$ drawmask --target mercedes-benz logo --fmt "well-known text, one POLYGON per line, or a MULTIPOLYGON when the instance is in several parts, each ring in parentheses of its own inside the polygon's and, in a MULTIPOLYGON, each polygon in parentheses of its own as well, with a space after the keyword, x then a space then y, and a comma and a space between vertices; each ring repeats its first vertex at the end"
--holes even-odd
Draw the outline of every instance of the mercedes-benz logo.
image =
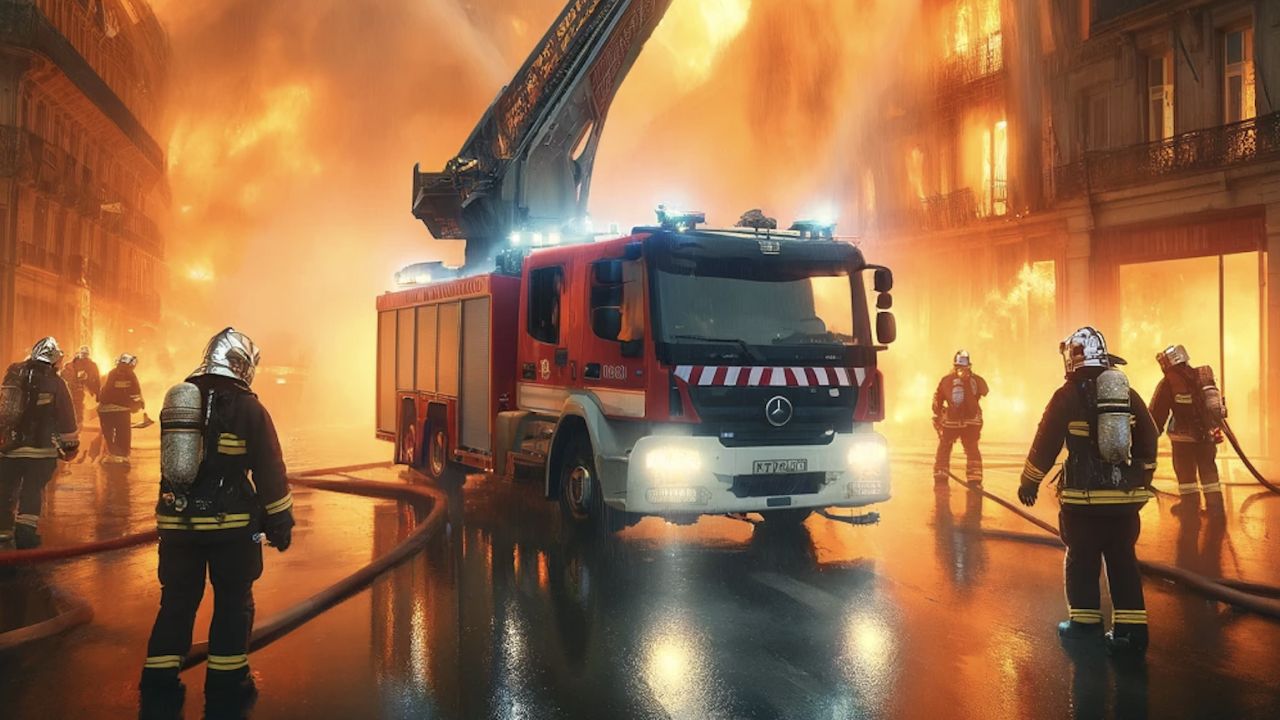
POLYGON ((781 427, 785 425, 792 419, 793 413, 793 406, 790 400, 782 396, 775 396, 766 403, 765 412, 768 422, 775 427, 781 427))

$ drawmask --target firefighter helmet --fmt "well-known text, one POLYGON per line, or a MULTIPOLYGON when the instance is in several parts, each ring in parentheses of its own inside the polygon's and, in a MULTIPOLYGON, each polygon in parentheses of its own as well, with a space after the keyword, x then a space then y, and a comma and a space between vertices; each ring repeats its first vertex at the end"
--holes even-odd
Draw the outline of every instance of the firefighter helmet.
POLYGON ((55 338, 50 336, 37 341, 30 351, 29 359, 43 362, 52 366, 56 366, 64 356, 64 352, 60 348, 55 338))
POLYGON ((1180 345, 1170 345, 1157 355, 1156 358, 1162 370, 1168 370, 1173 367, 1179 365, 1189 365, 1190 361, 1189 355, 1184 346, 1180 345))
POLYGON ((187 380, 204 375, 217 375, 237 380, 248 386, 252 384, 260 358, 260 351, 249 337, 231 327, 227 327, 212 338, 205 349, 203 361, 189 376, 187 380))
POLYGON ((118 357, 117 365, 126 366, 132 368, 137 366, 138 362, 138 357, 128 353, 123 353, 118 357))
POLYGON ((1090 326, 1084 326, 1060 343, 1059 349, 1062 356, 1066 373, 1070 374, 1083 367, 1095 367, 1104 368, 1127 364, 1123 359, 1109 353, 1105 339, 1101 332, 1090 326))
POLYGON ((91 355, 90 347, 87 345, 81 345, 75 356, 78 359, 88 359, 91 355))
POLYGON ((971 368, 971 360, 969 352, 966 350, 962 349, 957 351, 953 360, 953 365, 957 368, 971 368))

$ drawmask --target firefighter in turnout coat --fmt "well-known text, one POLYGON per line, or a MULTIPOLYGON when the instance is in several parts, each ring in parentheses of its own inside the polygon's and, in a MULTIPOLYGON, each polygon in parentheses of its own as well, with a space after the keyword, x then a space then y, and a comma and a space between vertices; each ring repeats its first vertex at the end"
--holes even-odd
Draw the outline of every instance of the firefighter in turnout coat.
POLYGON ((1157 430, 1141 397, 1128 387, 1127 379, 1115 368, 1125 362, 1109 354, 1102 334, 1090 327, 1080 329, 1061 344, 1067 381, 1055 392, 1045 410, 1023 470, 1018 495, 1023 505, 1034 505, 1042 482, 1054 465, 1065 443, 1068 453, 1059 487, 1061 537, 1067 547, 1064 571, 1069 617, 1057 627, 1064 640, 1104 636, 1099 581, 1104 558, 1113 606, 1113 628, 1105 637, 1112 652, 1143 652, 1148 644, 1147 617, 1135 545, 1140 533, 1139 509, 1153 496, 1149 486, 1155 467, 1157 430))
POLYGON ((263 570, 262 536, 281 553, 290 547, 294 519, 284 460, 272 419, 250 388, 260 353, 249 338, 229 327, 210 340, 202 364, 187 378, 187 389, 196 400, 190 416, 201 418, 186 430, 202 434, 203 453, 185 459, 195 478, 183 486, 171 482, 163 434, 172 430, 162 414, 162 476, 156 517, 160 535, 158 575, 162 586, 161 604, 149 641, 141 682, 143 708, 181 707, 183 690, 178 675, 191 645, 194 620, 204 592, 206 572, 214 592, 206 679, 206 709, 217 703, 242 703, 255 693, 247 652, 254 616, 252 586, 263 570))
POLYGON ((1206 504, 1213 510, 1222 511, 1223 505, 1217 462, 1217 445, 1223 441, 1222 425, 1225 415, 1224 405, 1210 367, 1192 367, 1185 347, 1173 344, 1156 356, 1164 375, 1153 392, 1151 412, 1158 430, 1167 433, 1172 445, 1172 459, 1180 496, 1198 510, 1199 502, 1198 492, 1203 491, 1206 504))
POLYGON ((966 454, 966 480, 971 483, 981 484, 983 479, 982 457, 979 445, 983 421, 980 399, 990 393, 986 381, 972 371, 971 357, 967 351, 959 350, 954 357, 953 371, 942 378, 933 397, 933 422, 939 438, 934 468, 935 482, 946 483, 950 467, 950 458, 955 442, 959 439, 966 454))
POLYGON ((97 365, 91 358, 90 348, 86 346, 81 346, 78 352, 62 371, 62 375, 68 386, 73 400, 77 424, 82 426, 85 406, 85 397, 87 393, 97 400, 101 390, 101 380, 100 371, 97 365))
POLYGON ((4 377, 4 391, 21 400, 14 423, 0 434, 0 544, 12 539, 18 549, 35 549, 42 542, 38 531, 45 487, 55 473, 59 458, 71 460, 79 450, 79 434, 70 393, 57 368, 64 355, 54 338, 46 337, 35 344, 27 360, 10 366, 4 377))
POLYGON ((98 410, 102 434, 107 448, 107 455, 102 461, 106 464, 128 465, 130 461, 132 438, 131 414, 145 408, 140 385, 135 371, 138 361, 137 357, 126 353, 120 356, 114 369, 108 373, 99 396, 98 410))

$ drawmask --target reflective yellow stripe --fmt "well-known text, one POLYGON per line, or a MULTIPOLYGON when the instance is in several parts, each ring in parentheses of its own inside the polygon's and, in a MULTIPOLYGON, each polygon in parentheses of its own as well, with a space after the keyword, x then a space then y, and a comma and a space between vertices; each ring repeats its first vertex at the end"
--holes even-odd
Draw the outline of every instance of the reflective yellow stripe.
POLYGON ((111 404, 102 404, 97 409, 99 413, 106 413, 129 412, 128 408, 119 405, 111 404))
POLYGON ((1176 403, 1181 404, 1193 404, 1193 400, 1191 395, 1187 394, 1177 394, 1174 399, 1176 403))
POLYGON ((37 397, 36 404, 39 406, 48 405, 53 403, 54 399, 53 395, 50 393, 40 393, 37 397))
POLYGON ((1090 427, 1088 422, 1082 421, 1073 421, 1068 424, 1068 431, 1074 435, 1078 435, 1088 436, 1090 432, 1090 427))
POLYGON ((243 447, 228 447, 220 444, 218 447, 218 453, 223 455, 232 456, 242 456, 247 455, 247 449, 243 447))
POLYGON ((21 447, 4 453, 0 456, 10 458, 43 459, 58 458, 58 452, 56 448, 43 448, 21 447))
POLYGON ((117 381, 113 383, 116 388, 122 389, 126 389, 132 386, 129 381, 117 381))
POLYGON ((156 519, 158 528, 164 530, 212 530, 235 529, 247 527, 250 521, 251 515, 243 514, 230 514, 223 517, 188 517, 157 515, 156 519))
POLYGON ((1101 611, 1098 609, 1083 609, 1069 608, 1069 619, 1077 623, 1090 624, 1096 624, 1101 623, 1102 619, 1101 611))
POLYGON ((1023 474, 1027 477, 1037 482, 1043 479, 1047 473, 1047 471, 1042 471, 1037 468, 1028 459, 1024 466, 1023 474))
POLYGON ((219 437, 219 444, 223 444, 245 446, 246 444, 246 440, 240 438, 237 435, 229 433, 221 433, 219 437))
POLYGON ((1118 609, 1113 611, 1113 623, 1118 624, 1147 624, 1147 611, 1143 610, 1122 610, 1118 609))
POLYGON ((236 529, 248 527, 250 521, 241 521, 243 522, 230 523, 222 525, 194 525, 157 523, 157 528, 161 530, 210 531, 236 529))
POLYGON ((144 663, 144 668, 159 669, 180 668, 183 658, 178 655, 165 655, 163 656, 153 656, 147 657, 144 663))
POLYGON ((1203 486, 1203 491, 1206 493, 1221 493, 1221 483, 1211 483, 1203 486))
POLYGON ((291 493, 289 493, 281 499, 266 505, 265 509, 268 514, 275 514, 291 508, 293 504, 293 499, 291 493))
POLYGON ((1082 505, 1104 505, 1138 503, 1145 502, 1152 499, 1153 495, 1147 488, 1139 488, 1131 491, 1119 490, 1095 490, 1089 491, 1073 489, 1062 489, 1060 499, 1063 504, 1082 505))
POLYGON ((207 663, 210 670, 219 671, 229 671, 243 668, 248 665, 248 659, 246 654, 224 656, 214 655, 209 655, 207 663))
POLYGON ((1195 483, 1184 483, 1178 485, 1178 490, 1180 495, 1196 494, 1198 488, 1195 483))

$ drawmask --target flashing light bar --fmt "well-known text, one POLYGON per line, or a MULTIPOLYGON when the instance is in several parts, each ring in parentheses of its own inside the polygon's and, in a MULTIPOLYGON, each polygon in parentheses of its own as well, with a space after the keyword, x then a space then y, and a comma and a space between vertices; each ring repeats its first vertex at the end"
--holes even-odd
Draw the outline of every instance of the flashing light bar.
POLYGON ((800 233, 802 237, 813 239, 818 238, 829 239, 833 239, 835 234, 836 224, 833 222, 818 220, 798 220, 792 224, 789 229, 800 233))

